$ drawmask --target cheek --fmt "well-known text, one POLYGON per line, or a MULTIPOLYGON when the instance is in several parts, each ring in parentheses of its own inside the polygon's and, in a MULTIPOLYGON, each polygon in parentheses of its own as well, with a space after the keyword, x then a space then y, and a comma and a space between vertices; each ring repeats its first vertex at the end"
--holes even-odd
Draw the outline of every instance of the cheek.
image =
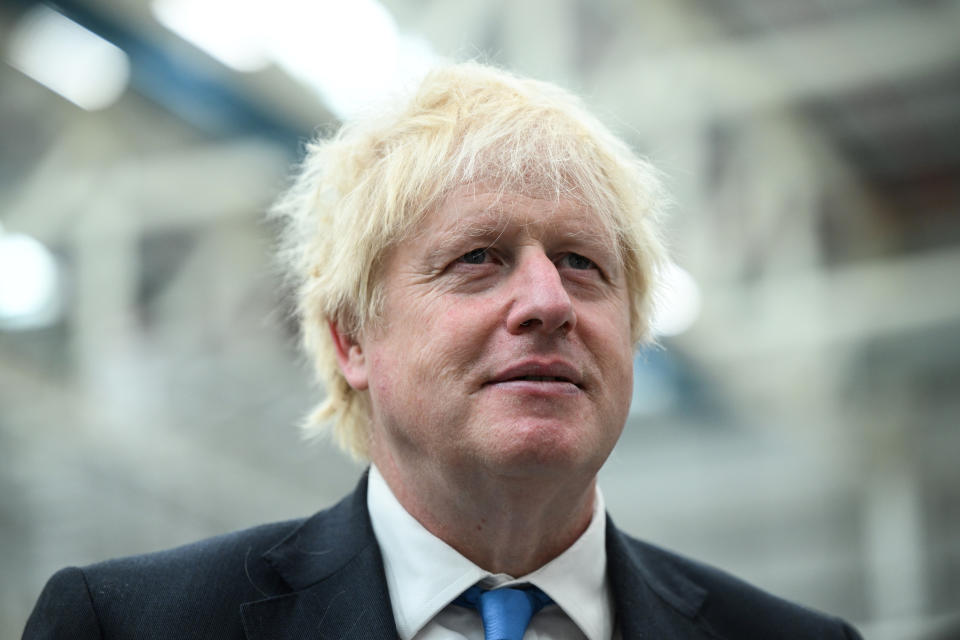
POLYGON ((606 380, 612 397, 617 401, 628 404, 632 396, 633 382, 633 357, 634 351, 630 333, 629 317, 612 314, 608 323, 598 329, 594 336, 602 346, 597 349, 599 364, 606 380))
POLYGON ((371 369, 375 372, 371 377, 369 392, 373 437, 377 439, 384 438, 388 448, 396 447, 403 443, 407 446, 419 438, 418 432, 424 421, 424 411, 430 409, 424 404, 418 371, 411 367, 409 356, 404 349, 397 348, 394 343, 384 348, 370 359, 371 369))
POLYGON ((422 322, 417 331, 417 348, 413 349, 411 363, 421 376, 426 376, 426 385, 450 384, 469 376, 484 356, 488 342, 492 334, 489 307, 475 304, 459 304, 455 302, 439 311, 426 322, 422 322))
POLYGON ((397 375, 397 366, 389 356, 385 356, 379 353, 372 354, 368 352, 367 356, 371 371, 370 376, 369 393, 372 406, 375 413, 379 413, 379 407, 392 405, 395 394, 395 385, 403 379, 397 375))

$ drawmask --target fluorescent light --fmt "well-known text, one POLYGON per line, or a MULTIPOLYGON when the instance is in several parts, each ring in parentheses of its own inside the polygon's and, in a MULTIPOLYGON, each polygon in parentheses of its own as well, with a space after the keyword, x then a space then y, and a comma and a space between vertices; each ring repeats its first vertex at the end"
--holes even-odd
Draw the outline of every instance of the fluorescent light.
POLYGON ((155 0, 151 5, 152 11, 159 22, 224 64, 240 72, 250 72, 259 70, 267 66, 269 62, 263 43, 263 35, 278 8, 270 4, 248 0, 155 0))
POLYGON ((22 234, 6 233, 0 227, 0 329, 25 329, 50 325, 59 317, 61 306, 59 279, 56 262, 46 247, 31 237, 22 234))
POLYGON ((686 270, 671 262, 660 273, 660 287, 652 324, 654 334, 660 336, 674 336, 686 332, 699 318, 701 307, 701 292, 695 280, 686 270))
POLYGON ((130 73, 128 57, 121 49, 45 5, 36 5, 28 11, 13 28, 6 51, 8 63, 25 74, 84 109, 95 110, 104 108, 116 101, 126 88, 130 73))
POLYGON ((275 0, 269 4, 259 0, 153 0, 152 9, 159 22, 237 71, 255 71, 272 62, 316 92, 339 117, 348 118, 367 107, 374 105, 408 82, 419 78, 433 63, 436 57, 427 41, 400 34, 394 18, 384 6, 375 0, 275 0))
POLYGON ((289 14, 299 13, 299 19, 288 21, 272 34, 269 48, 276 63, 289 73, 317 91, 333 111, 342 118, 348 118, 386 98, 405 83, 423 73, 434 57, 426 41, 401 36, 393 16, 380 3, 373 0, 354 0, 350 2, 318 1, 308 3, 286 0, 289 14))

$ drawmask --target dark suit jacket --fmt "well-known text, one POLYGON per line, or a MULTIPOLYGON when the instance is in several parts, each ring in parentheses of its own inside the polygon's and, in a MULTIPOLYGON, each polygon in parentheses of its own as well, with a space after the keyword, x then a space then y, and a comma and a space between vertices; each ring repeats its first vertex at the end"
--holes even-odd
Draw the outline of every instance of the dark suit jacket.
MULTIPOLYGON (((366 476, 355 491, 337 505, 306 520, 270 524, 153 554, 109 561, 84 568, 67 568, 54 575, 45 587, 25 628, 24 639, 113 639, 357 639, 396 638, 396 634, 380 552, 371 527, 366 504, 366 476)), ((719 571, 628 537, 607 521, 607 554, 619 625, 624 639, 782 639, 859 638, 846 623, 776 598, 719 571)))

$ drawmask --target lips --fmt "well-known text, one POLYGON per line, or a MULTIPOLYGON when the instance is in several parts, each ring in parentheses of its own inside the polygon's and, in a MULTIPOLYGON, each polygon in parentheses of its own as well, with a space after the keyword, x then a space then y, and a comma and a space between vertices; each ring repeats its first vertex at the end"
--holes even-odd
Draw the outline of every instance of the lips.
POLYGON ((574 385, 579 388, 583 387, 582 376, 576 367, 564 361, 535 361, 531 360, 512 365, 497 373, 487 384, 499 384, 515 382, 562 383, 574 385))

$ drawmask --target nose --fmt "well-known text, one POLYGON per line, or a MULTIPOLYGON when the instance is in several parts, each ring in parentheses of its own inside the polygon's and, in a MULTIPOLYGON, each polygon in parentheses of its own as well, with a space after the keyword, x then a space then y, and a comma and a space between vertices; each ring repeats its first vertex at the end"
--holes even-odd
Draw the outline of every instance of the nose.
POLYGON ((507 315, 507 328, 511 333, 568 331, 576 325, 576 315, 572 301, 556 266, 540 248, 531 248, 521 253, 511 279, 513 300, 507 315))

